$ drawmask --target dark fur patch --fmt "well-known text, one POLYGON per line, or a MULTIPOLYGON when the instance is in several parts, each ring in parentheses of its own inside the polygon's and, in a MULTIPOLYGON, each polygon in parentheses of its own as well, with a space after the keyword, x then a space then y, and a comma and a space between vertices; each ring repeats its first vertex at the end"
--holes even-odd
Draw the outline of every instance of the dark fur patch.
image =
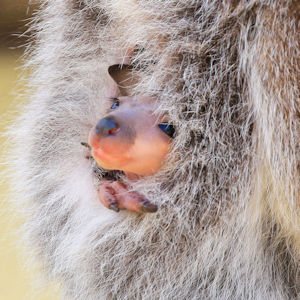
POLYGON ((106 12, 102 9, 91 7, 84 1, 80 0, 73 0, 72 3, 72 8, 77 11, 80 11, 83 15, 85 19, 86 20, 90 22, 95 22, 98 24, 96 25, 106 26, 109 22, 109 18, 106 12))

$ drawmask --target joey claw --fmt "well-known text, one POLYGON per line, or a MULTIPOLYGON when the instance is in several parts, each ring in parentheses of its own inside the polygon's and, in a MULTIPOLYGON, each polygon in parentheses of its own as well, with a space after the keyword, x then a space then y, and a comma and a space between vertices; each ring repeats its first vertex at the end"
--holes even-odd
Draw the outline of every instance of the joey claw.
POLYGON ((113 202, 109 204, 108 208, 116 212, 119 212, 120 210, 119 206, 118 206, 117 202, 113 202))
POLYGON ((142 203, 141 209, 143 210, 141 211, 152 213, 156 212, 158 210, 158 206, 152 203, 148 200, 144 200, 142 203))
POLYGON ((85 142, 81 142, 81 145, 89 149, 90 150, 91 150, 91 146, 87 143, 85 142))

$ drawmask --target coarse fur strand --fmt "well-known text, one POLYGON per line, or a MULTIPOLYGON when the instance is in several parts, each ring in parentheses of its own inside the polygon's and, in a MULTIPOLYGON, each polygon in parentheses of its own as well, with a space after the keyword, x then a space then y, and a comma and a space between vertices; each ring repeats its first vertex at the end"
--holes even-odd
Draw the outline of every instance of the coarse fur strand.
POLYGON ((136 0, 50 0, 41 2, 32 25, 33 39, 28 50, 27 66, 32 71, 30 79, 31 99, 10 131, 13 152, 11 172, 17 205, 22 204, 27 217, 24 230, 28 244, 51 280, 61 280, 64 299, 300 299, 299 257, 300 253, 299 144, 299 23, 300 7, 298 1, 136 0), (86 150, 80 142, 86 142, 89 131, 102 116, 107 106, 104 96, 107 92, 107 67, 117 54, 117 49, 127 49, 136 47, 132 61, 132 76, 138 79, 131 89, 131 93, 155 96, 159 103, 158 112, 169 116, 176 129, 172 150, 162 170, 153 176, 131 183, 134 189, 159 205, 158 213, 139 215, 124 211, 117 214, 103 207, 97 198, 97 188, 102 175, 86 157, 86 150))

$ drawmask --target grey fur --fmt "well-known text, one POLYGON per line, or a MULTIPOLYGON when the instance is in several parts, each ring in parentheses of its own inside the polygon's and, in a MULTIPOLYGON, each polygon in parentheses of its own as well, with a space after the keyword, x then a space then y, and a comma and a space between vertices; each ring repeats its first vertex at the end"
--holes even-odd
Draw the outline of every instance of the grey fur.
POLYGON ((29 216, 25 228, 27 239, 51 279, 60 279, 66 299, 300 299, 299 255, 300 251, 299 204, 299 4, 295 1, 275 1, 107 0, 52 0, 43 2, 32 27, 36 39, 29 49, 28 67, 34 70, 29 82, 33 90, 31 100, 11 131, 14 145, 13 170, 18 204, 22 202, 29 216), (91 164, 86 158, 86 149, 79 143, 87 141, 88 133, 107 109, 104 98, 107 88, 107 67, 118 49, 126 49, 133 45, 140 46, 133 58, 133 76, 140 78, 130 93, 156 96, 159 100, 159 113, 167 113, 176 130, 173 148, 163 169, 157 174, 133 184, 133 188, 161 207, 156 214, 137 215, 127 212, 116 213, 102 207, 97 198, 97 189, 102 172, 96 176, 91 164))

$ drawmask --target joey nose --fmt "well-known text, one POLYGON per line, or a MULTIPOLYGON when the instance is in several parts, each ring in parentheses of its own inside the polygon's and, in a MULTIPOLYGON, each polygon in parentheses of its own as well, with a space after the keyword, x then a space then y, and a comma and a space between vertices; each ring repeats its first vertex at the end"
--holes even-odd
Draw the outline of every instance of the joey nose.
POLYGON ((98 123, 95 128, 95 131, 96 135, 104 136, 108 136, 113 135, 118 132, 118 131, 120 127, 116 121, 112 118, 111 117, 107 117, 102 119, 98 122, 98 123))

